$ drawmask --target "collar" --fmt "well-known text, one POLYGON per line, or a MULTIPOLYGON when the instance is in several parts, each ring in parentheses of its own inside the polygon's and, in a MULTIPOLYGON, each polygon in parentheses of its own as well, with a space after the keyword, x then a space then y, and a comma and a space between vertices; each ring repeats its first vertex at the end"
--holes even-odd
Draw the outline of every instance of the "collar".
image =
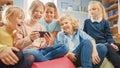
POLYGON ((98 20, 94 20, 92 17, 91 20, 92 22, 96 22, 100 23, 102 21, 102 17, 101 16, 98 20))
MULTIPOLYGON (((77 34, 78 30, 77 29, 74 33, 73 31, 73 36, 77 34)), ((67 33, 63 31, 64 34, 68 36, 69 36, 68 33, 67 33)))

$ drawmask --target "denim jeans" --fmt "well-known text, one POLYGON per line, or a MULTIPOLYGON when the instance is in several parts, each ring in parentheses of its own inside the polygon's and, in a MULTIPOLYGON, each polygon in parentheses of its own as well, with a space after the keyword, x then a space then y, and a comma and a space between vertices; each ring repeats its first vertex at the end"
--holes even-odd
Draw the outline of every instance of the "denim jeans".
POLYGON ((87 40, 82 40, 80 44, 73 52, 76 56, 78 60, 74 63, 76 66, 80 66, 81 64, 82 68, 99 68, 103 61, 105 56, 106 56, 107 50, 106 46, 103 44, 97 44, 97 47, 96 45, 98 53, 101 60, 101 62, 99 64, 95 65, 92 64, 91 56, 92 54, 92 46, 91 41, 87 40))
POLYGON ((68 51, 68 47, 66 47, 66 45, 59 43, 57 44, 56 44, 52 46, 42 49, 34 49, 36 48, 32 49, 28 49, 23 51, 23 54, 30 54, 34 56, 35 57, 35 61, 41 62, 53 59, 61 57, 65 55, 65 53, 66 55, 68 51))
POLYGON ((105 58, 108 51, 107 46, 106 48, 105 44, 99 43, 101 44, 97 44, 96 48, 97 47, 98 54, 101 60, 99 64, 95 65, 93 65, 93 68, 100 68, 100 66, 102 63, 104 59, 105 58))

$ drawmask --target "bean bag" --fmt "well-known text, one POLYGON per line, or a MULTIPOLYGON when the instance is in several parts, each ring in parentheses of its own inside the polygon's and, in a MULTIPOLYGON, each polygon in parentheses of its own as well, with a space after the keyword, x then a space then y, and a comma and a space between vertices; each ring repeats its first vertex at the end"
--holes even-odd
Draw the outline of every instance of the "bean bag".
POLYGON ((114 68, 114 67, 111 63, 107 58, 105 58, 100 68, 114 68))
POLYGON ((63 58, 58 58, 56 59, 43 62, 34 62, 32 66, 32 68, 75 68, 75 67, 71 61, 66 57, 61 57, 63 58))

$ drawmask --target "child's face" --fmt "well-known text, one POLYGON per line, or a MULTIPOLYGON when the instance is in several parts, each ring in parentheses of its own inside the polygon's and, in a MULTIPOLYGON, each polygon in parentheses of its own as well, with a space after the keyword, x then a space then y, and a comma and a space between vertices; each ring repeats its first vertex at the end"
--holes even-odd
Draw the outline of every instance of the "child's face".
POLYGON ((49 22, 50 22, 54 19, 55 9, 52 7, 46 7, 45 14, 45 20, 49 22))
POLYGON ((92 4, 88 6, 88 11, 90 16, 94 18, 94 17, 98 17, 100 13, 99 10, 98 6, 99 7, 97 4, 92 4))
POLYGON ((39 21, 38 20, 42 18, 44 12, 44 8, 41 6, 37 8, 36 8, 32 14, 32 20, 35 22, 39 21))
POLYGON ((17 28, 16 27, 24 22, 24 18, 20 15, 21 16, 13 16, 9 17, 10 24, 8 25, 13 29, 17 28))
POLYGON ((64 20, 60 22, 60 26, 62 30, 68 33, 74 30, 73 29, 73 28, 70 20, 66 19, 64 19, 64 20))

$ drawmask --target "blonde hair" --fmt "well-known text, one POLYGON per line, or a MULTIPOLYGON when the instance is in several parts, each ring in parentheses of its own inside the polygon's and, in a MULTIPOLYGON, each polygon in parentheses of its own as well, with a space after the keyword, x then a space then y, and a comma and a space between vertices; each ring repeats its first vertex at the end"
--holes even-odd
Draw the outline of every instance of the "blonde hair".
POLYGON ((55 12, 54 10, 55 14, 54 12, 54 18, 57 19, 58 19, 59 16, 57 7, 56 6, 53 2, 47 2, 45 6, 46 7, 50 7, 54 8, 55 12))
POLYGON ((72 25, 74 31, 78 30, 79 28, 79 26, 76 19, 72 16, 70 15, 65 15, 61 17, 59 21, 59 25, 61 25, 62 21, 66 19, 69 19, 67 20, 71 21, 71 25, 72 25))
POLYGON ((45 11, 45 7, 43 3, 39 0, 34 0, 31 4, 29 8, 29 14, 32 15, 33 13, 38 7, 42 6, 45 11))
POLYGON ((20 8, 16 6, 7 6, 2 13, 2 22, 5 24, 11 23, 10 22, 8 18, 9 17, 19 17, 21 15, 22 18, 26 18, 25 17, 24 11, 20 8))
POLYGON ((98 1, 92 1, 88 3, 90 4, 89 5, 93 4, 97 4, 100 8, 97 9, 99 10, 103 11, 101 12, 102 16, 103 19, 107 20, 107 16, 104 6, 98 1))

